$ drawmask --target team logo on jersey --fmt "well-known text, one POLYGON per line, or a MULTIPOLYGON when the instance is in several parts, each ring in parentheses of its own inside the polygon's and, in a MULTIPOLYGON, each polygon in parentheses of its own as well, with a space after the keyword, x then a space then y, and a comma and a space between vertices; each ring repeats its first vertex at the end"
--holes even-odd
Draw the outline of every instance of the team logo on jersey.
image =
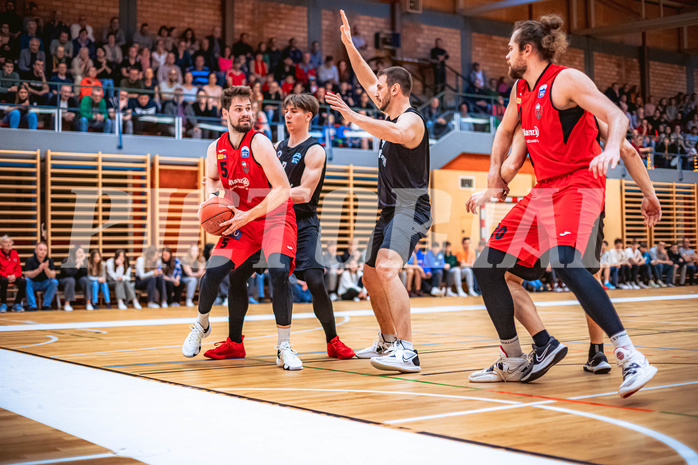
POLYGON ((517 104, 521 104, 521 98, 517 98, 516 101, 517 104))
POLYGON ((248 158, 249 156, 249 148, 247 147, 243 147, 241 150, 241 158, 248 158))
POLYGON ((539 99, 544 97, 547 88, 547 84, 543 85, 539 88, 538 97, 539 99))
POLYGON ((246 161, 242 161, 242 163, 241 163, 243 171, 247 174, 249 170, 249 166, 247 162, 246 161))
POLYGON ((296 164, 299 162, 302 156, 301 153, 295 153, 292 158, 291 163, 296 164))
POLYGON ((238 240, 240 239, 242 234, 240 230, 237 230, 233 232, 231 236, 235 239, 238 240))
POLYGON ((281 158, 280 157, 282 153, 282 152, 280 149, 277 153, 277 158, 281 158))
POLYGON ((534 126, 534 129, 530 130, 523 129, 524 135, 526 137, 536 137, 536 139, 539 135, 539 128, 536 126, 534 126))
POLYGON ((224 153, 219 153, 217 157, 220 160, 228 158, 226 157, 228 156, 224 153))
POLYGON ((542 108, 540 104, 541 103, 537 103, 535 107, 535 115, 537 119, 540 119, 542 116, 542 108))

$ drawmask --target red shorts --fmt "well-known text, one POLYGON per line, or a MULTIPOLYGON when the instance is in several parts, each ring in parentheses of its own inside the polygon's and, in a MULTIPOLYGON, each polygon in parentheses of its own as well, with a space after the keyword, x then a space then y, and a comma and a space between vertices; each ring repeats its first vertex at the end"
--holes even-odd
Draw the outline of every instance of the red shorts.
POLYGON ((547 251, 557 246, 574 246, 583 256, 595 222, 603 210, 605 195, 605 176, 596 180, 589 171, 585 169, 562 176, 542 181, 508 213, 491 235, 487 245, 491 248, 505 252, 517 258, 520 265, 530 268, 547 251))
POLYGON ((297 228, 295 213, 292 207, 287 209, 287 205, 283 205, 264 217, 259 218, 247 224, 229 236, 221 236, 211 254, 213 256, 221 256, 229 258, 237 267, 261 249, 270 267, 274 264, 269 262, 269 255, 277 253, 292 257, 290 273, 294 271, 295 267, 297 228))

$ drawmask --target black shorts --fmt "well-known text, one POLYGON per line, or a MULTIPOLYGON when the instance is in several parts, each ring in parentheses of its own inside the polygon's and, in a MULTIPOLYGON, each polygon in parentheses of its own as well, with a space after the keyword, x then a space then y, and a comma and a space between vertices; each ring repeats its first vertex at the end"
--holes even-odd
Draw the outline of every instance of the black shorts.
MULTIPOLYGON (((587 245, 582 261, 586 269, 593 275, 597 273, 600 269, 600 261, 601 249, 604 238, 604 230, 605 210, 604 208, 594 224, 597 232, 595 241, 590 239, 587 245)), ((542 278, 549 262, 549 250, 541 258, 536 261, 534 267, 529 268, 517 263, 509 272, 527 281, 534 281, 542 278)))
POLYGON ((310 269, 319 269, 324 270, 323 256, 320 231, 320 222, 317 214, 307 218, 297 218, 297 225, 296 267, 294 272, 299 279, 303 279, 303 272, 310 269))
POLYGON ((419 241, 425 237, 432 223, 430 206, 414 209, 396 208, 384 208, 381 212, 380 217, 371 235, 367 248, 366 265, 375 267, 377 255, 380 249, 389 249, 398 253, 402 259, 403 264, 408 261, 419 241))

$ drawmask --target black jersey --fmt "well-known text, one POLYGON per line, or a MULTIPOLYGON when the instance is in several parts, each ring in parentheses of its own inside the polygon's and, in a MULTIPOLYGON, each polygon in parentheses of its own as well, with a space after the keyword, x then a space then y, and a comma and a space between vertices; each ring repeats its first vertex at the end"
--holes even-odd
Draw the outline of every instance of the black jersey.
MULTIPOLYGON (((379 204, 381 208, 409 207, 408 208, 430 207, 428 188, 430 164, 429 135, 426 123, 420 113, 411 107, 404 112, 411 112, 417 114, 424 124, 424 135, 419 145, 411 150, 402 145, 389 142, 381 141, 378 157, 379 176, 378 181, 378 190, 379 204)), ((395 122, 397 119, 388 121, 395 122)))
MULTIPOLYGON (((309 149, 313 146, 321 144, 314 137, 310 137, 295 147, 288 147, 288 139, 285 139, 278 144, 277 149, 277 155, 283 166, 289 180, 291 188, 300 186, 305 168, 305 157, 309 149)), ((293 205, 297 218, 306 218, 317 214, 317 209, 324 181, 327 161, 325 156, 322 173, 321 177, 308 203, 293 205)))

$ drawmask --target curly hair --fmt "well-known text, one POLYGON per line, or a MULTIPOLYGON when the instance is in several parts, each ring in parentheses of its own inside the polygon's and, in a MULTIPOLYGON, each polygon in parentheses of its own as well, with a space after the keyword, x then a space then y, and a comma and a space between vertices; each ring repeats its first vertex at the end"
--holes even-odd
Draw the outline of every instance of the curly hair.
POLYGON ((521 51, 525 45, 530 44, 539 54, 545 61, 556 62, 558 56, 565 53, 569 44, 569 41, 565 32, 562 28, 564 21, 559 15, 553 14, 541 17, 539 21, 532 20, 520 21, 516 22, 514 26, 515 41, 521 51))

